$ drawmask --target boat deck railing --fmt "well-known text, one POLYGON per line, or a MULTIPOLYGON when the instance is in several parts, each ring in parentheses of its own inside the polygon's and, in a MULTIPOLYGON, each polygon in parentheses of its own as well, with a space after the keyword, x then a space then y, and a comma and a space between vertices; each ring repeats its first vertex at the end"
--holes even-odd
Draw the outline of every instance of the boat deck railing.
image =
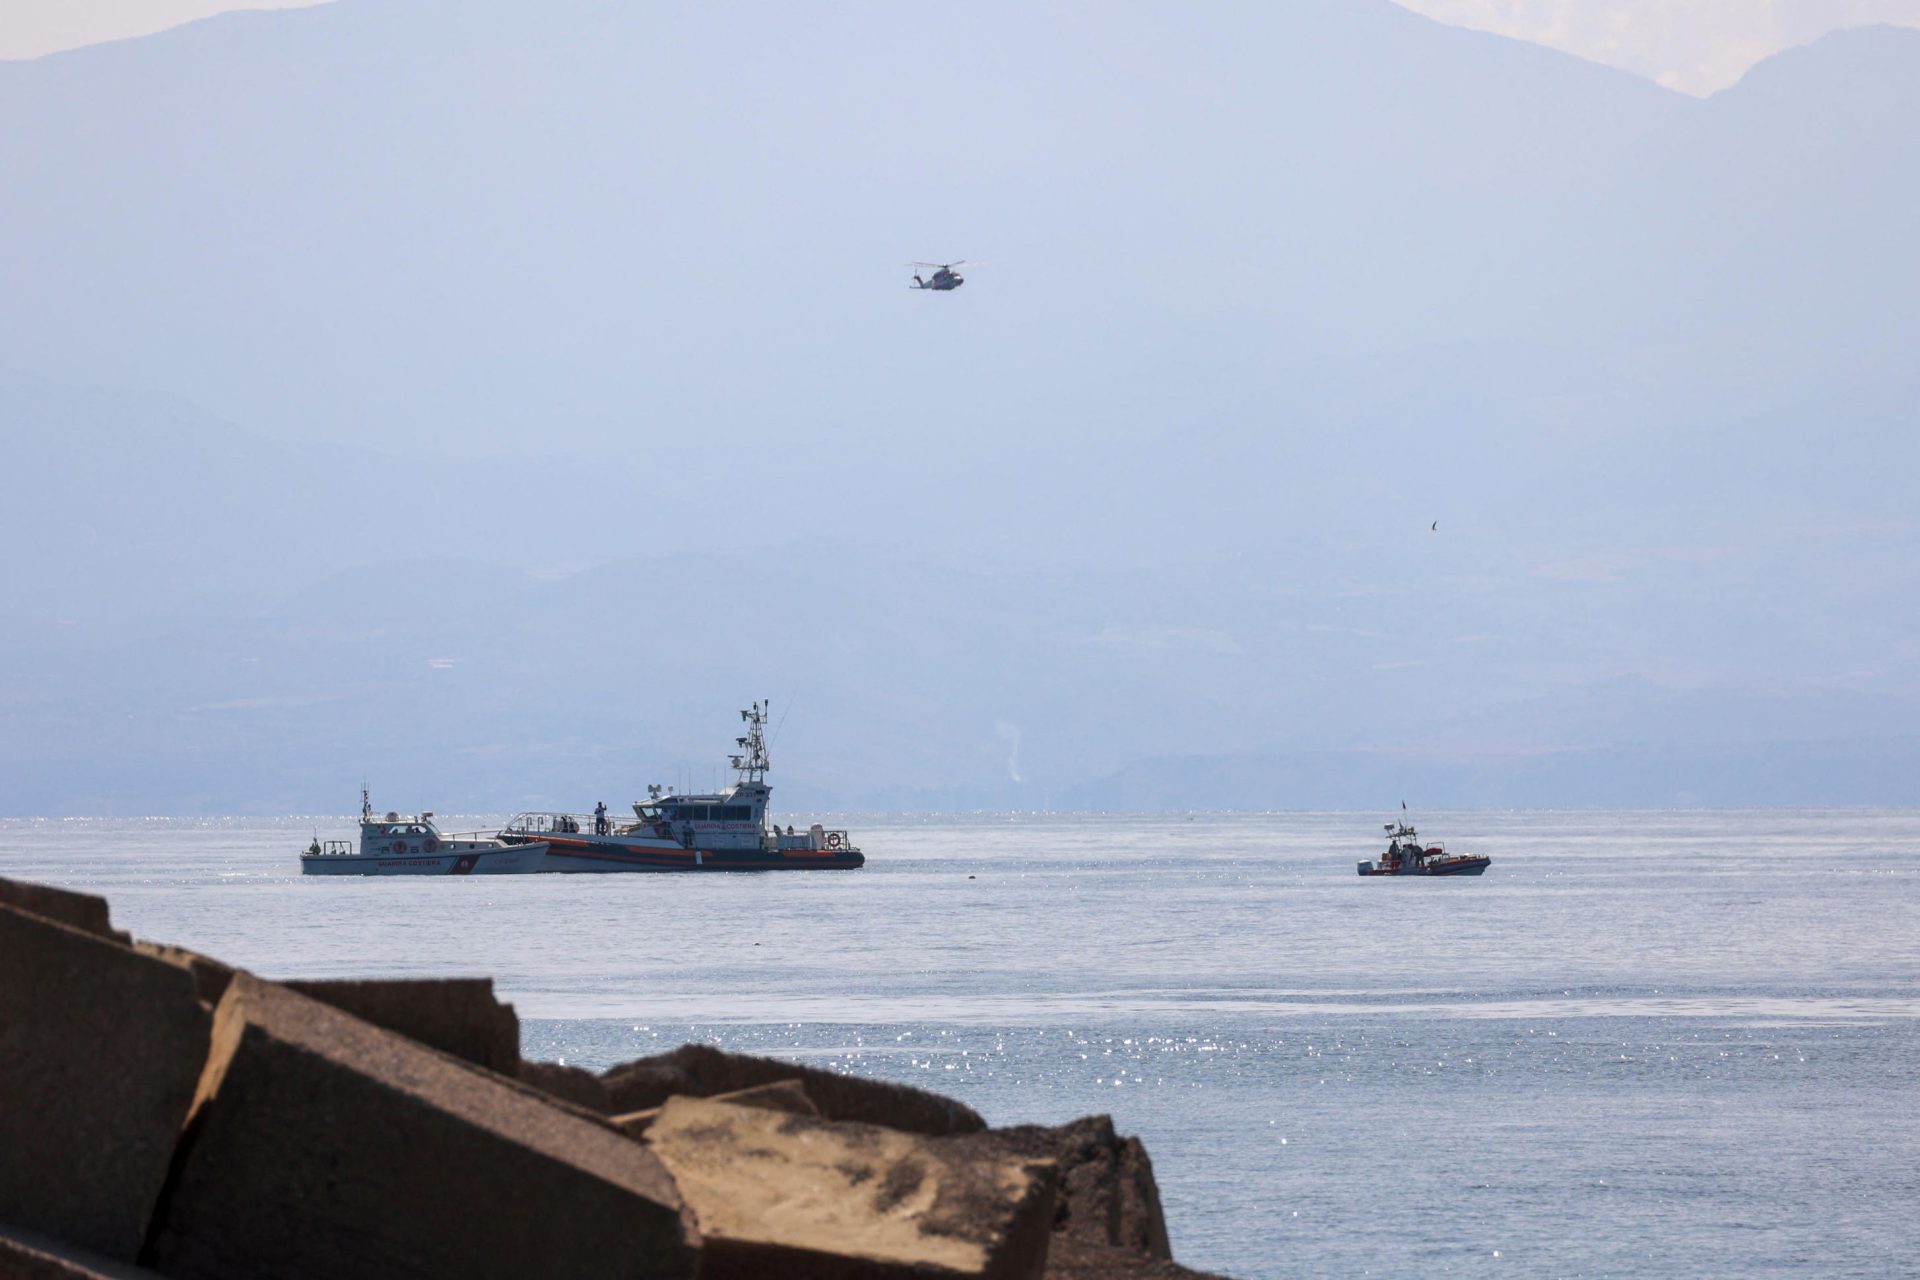
POLYGON ((844 829, 832 829, 816 826, 805 830, 786 833, 776 827, 772 833, 775 849, 781 851, 828 853, 853 852, 857 850, 851 839, 850 832, 844 829))
POLYGON ((317 847, 310 847, 305 852, 305 856, 339 857, 338 856, 355 856, 357 852, 352 841, 335 839, 317 843, 317 847))
MULTIPOLYGON (((592 834, 597 832, 595 815, 558 812, 527 812, 516 815, 502 830, 518 834, 592 834)), ((616 825, 611 814, 607 817, 606 830, 613 831, 616 825)))
POLYGON ((460 842, 465 843, 476 843, 495 842, 500 833, 498 829, 479 829, 465 832, 438 832, 439 839, 444 843, 460 842))
MULTIPOLYGON (((771 850, 833 854, 858 851, 847 829, 829 829, 815 825, 803 830, 784 831, 776 824, 763 837, 771 850)), ((526 836, 600 834, 593 814, 530 811, 515 815, 502 829, 503 833, 526 836)), ((652 824, 617 822, 609 815, 605 829, 606 834, 659 834, 652 824)), ((714 833, 722 844, 730 844, 740 838, 739 832, 714 833)))

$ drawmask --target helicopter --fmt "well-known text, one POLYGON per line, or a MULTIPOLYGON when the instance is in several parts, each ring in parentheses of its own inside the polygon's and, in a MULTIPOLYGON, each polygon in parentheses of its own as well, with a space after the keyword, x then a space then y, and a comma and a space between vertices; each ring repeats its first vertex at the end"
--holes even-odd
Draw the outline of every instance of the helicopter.
POLYGON ((955 272, 952 268, 965 264, 965 259, 957 262, 941 264, 920 262, 910 263, 910 266, 934 269, 931 278, 923 279, 917 272, 914 277, 915 283, 908 288, 941 291, 950 291, 964 285, 964 278, 955 272))

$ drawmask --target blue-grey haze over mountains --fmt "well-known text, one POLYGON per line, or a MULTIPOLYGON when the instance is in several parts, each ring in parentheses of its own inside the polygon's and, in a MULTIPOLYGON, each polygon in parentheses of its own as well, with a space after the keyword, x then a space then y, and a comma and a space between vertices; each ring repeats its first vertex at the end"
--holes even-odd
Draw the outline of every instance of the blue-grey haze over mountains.
POLYGON ((382 804, 473 810, 630 800, 649 781, 710 782, 746 699, 773 695, 786 807, 1263 807, 1916 802, 1920 797, 1920 537, 1912 488, 1920 266, 1920 32, 1868 27, 1777 56, 1705 101, 1523 43, 1440 26, 1381 1, 1268 4, 756 7, 347 0, 313 9, 231 16, 0 68, 0 429, 8 482, 0 516, 0 813, 278 812, 346 809, 363 774, 382 804), (979 259, 957 294, 910 293, 905 260, 979 259))

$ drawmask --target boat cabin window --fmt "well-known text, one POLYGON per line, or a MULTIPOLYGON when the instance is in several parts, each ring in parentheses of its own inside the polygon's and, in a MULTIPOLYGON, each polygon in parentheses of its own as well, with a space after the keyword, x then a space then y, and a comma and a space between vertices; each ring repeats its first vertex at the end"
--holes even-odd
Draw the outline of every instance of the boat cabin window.
POLYGON ((739 822, 752 820, 752 807, 747 805, 715 805, 711 804, 697 805, 690 804, 681 807, 677 816, 684 820, 710 822, 739 822))
POLYGON ((699 804, 668 801, 658 805, 642 805, 637 807, 637 812, 643 821, 652 821, 662 818, 675 821, 710 822, 744 822, 753 820, 753 807, 749 805, 729 805, 699 804))

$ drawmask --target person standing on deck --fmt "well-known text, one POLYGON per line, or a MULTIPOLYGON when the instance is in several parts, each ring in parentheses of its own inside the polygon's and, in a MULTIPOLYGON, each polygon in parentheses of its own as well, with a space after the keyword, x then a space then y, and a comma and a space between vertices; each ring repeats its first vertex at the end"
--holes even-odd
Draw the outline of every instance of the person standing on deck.
POLYGON ((603 799, 597 803, 595 810, 595 832, 598 836, 607 834, 607 808, 603 799))

